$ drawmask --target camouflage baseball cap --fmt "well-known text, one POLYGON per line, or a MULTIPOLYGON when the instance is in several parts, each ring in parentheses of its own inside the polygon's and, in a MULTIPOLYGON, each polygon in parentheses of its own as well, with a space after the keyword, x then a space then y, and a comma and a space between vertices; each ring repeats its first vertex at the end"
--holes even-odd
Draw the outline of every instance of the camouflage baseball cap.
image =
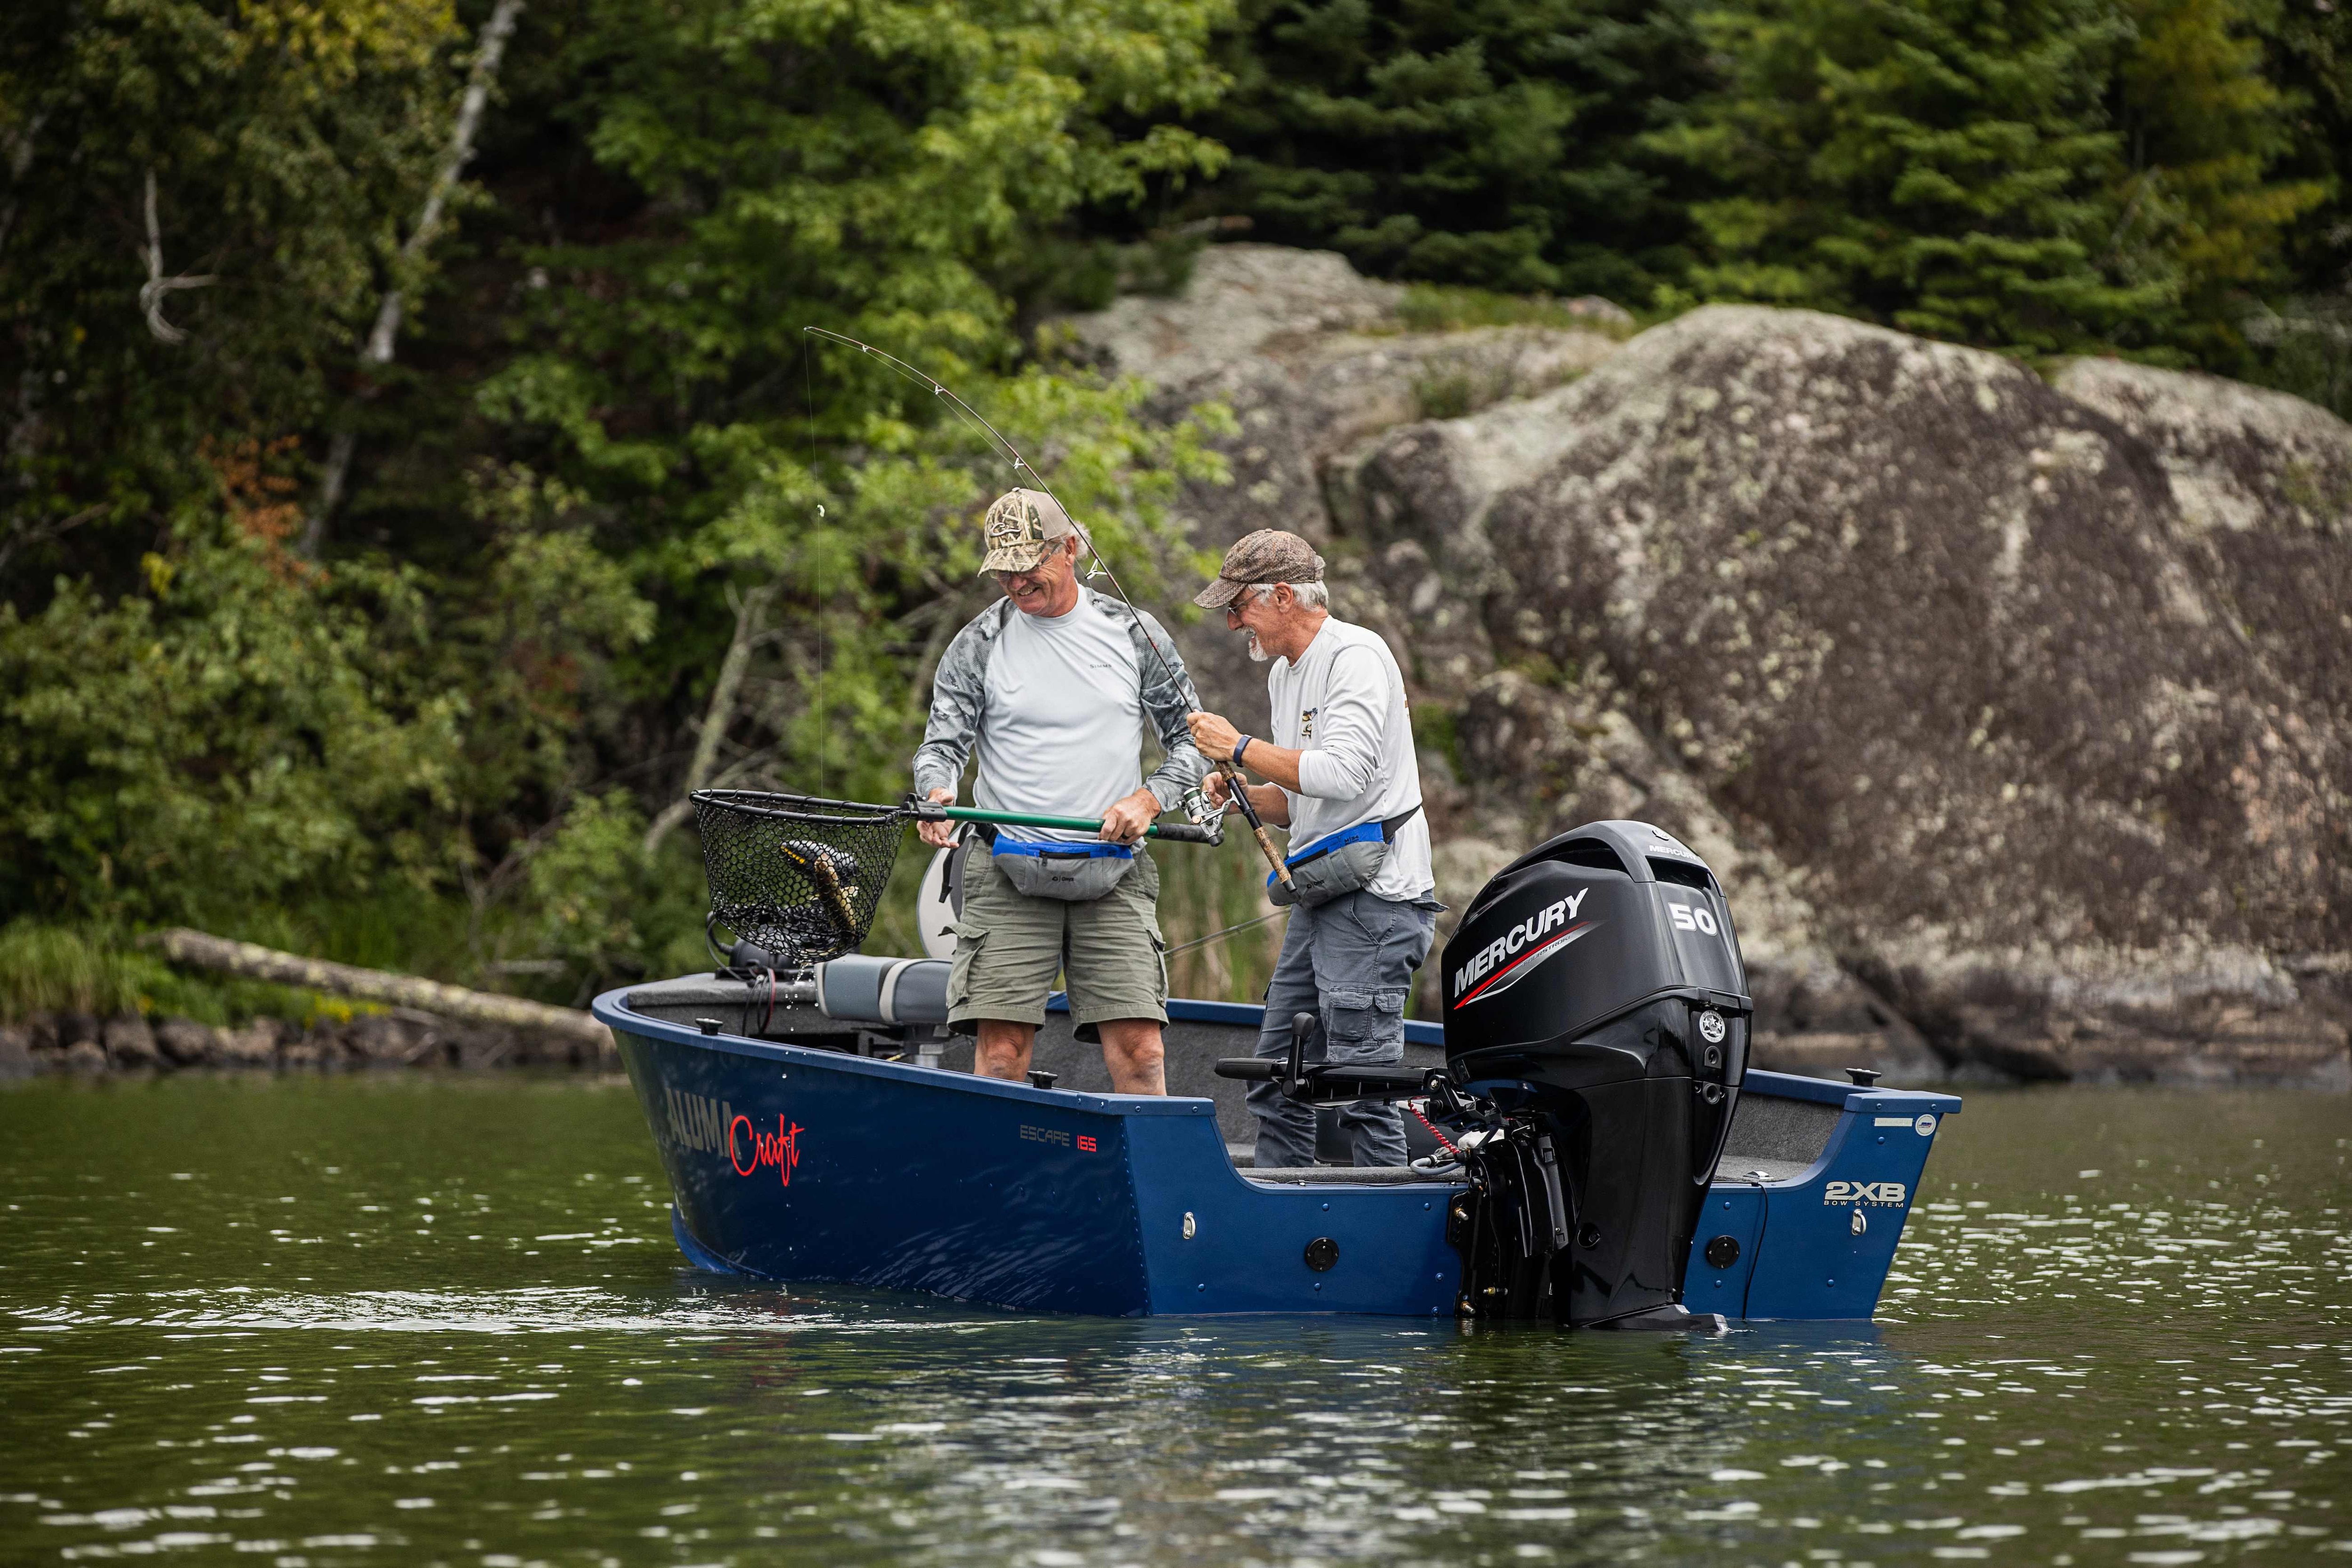
POLYGON ((1235 542, 1225 554, 1217 579, 1194 597, 1194 602, 1206 609, 1224 608, 1253 583, 1310 583, 1323 580, 1325 562, 1302 538, 1285 530, 1259 529, 1235 542))
POLYGON ((1046 557, 1050 546, 1077 531, 1066 512, 1049 495, 1034 490, 1017 487, 999 498, 989 507, 984 525, 986 552, 981 570, 982 573, 1029 571, 1046 557))

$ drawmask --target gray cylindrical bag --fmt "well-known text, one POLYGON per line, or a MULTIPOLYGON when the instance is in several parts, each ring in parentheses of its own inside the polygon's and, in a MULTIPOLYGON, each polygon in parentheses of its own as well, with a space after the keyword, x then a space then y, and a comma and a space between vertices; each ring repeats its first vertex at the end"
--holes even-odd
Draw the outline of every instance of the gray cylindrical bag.
POLYGON ((1369 885, 1386 860, 1391 847, 1386 839, 1364 839, 1341 846, 1290 866, 1291 886, 1286 890, 1278 878, 1272 883, 1267 896, 1277 905, 1294 904, 1311 908, 1369 885))
POLYGON ((1086 902, 1100 898, 1111 891, 1135 863, 1132 857, 1077 852, 1058 854, 1049 851, 1040 853, 997 853, 994 863, 1017 891, 1027 895, 1072 902, 1086 902))

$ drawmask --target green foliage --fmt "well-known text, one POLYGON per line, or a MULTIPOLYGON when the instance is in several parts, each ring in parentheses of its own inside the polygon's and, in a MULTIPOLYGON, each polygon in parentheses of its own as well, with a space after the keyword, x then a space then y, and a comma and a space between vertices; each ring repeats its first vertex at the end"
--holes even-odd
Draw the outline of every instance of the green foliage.
POLYGON ((417 209, 456 93, 449 57, 458 36, 447 0, 116 0, 6 7, 0 30, 0 148, 10 179, 0 206, 0 566, 110 571, 118 585, 180 504, 214 487, 201 448, 277 439, 314 426, 334 400, 333 382, 352 360, 399 223, 417 209), (150 326, 141 287, 152 271, 194 284, 163 290, 156 308, 165 341, 150 326), (151 209, 161 256, 148 255, 151 209))
POLYGON ((405 827, 454 789, 462 696, 444 691, 404 711, 392 705, 372 671, 377 647, 371 611, 405 595, 397 578, 331 589, 247 540, 194 522, 163 552, 146 556, 147 591, 110 600, 85 583, 68 581, 35 616, 0 603, 0 769, 13 783, 0 798, 0 895, 9 907, 59 915, 198 923, 291 895, 328 878, 358 894, 383 870, 421 871, 429 850, 405 827))
POLYGON ((1703 82, 1688 0, 1471 0, 1379 6, 1367 0, 1255 0, 1230 55, 1235 89, 1203 126, 1234 150, 1233 175, 1202 204, 1252 216, 1260 238, 1340 250, 1366 272, 1519 293, 1590 291, 1638 300, 1685 267, 1687 222, 1672 178, 1640 140, 1670 120, 1703 82))
MULTIPOLYGON (((1264 894, 1265 865, 1237 824, 1229 828, 1225 844, 1213 850, 1172 846, 1152 852, 1161 874, 1160 920, 1172 945, 1181 947, 1213 933, 1274 913, 1264 894)), ((1172 994, 1206 999, 1254 1002, 1262 999, 1278 953, 1286 916, 1171 955, 1168 961, 1172 994)))
MULTIPOLYGON (((0 382, 17 390, 0 578, 0 768, 25 785, 0 797, 0 907, 113 929, 175 920, 284 945, 578 1000, 598 982, 699 956, 700 874, 690 840, 661 834, 706 721, 727 780, 895 796, 920 722, 931 650, 983 601, 973 525, 1010 469, 929 391, 801 333, 812 322, 867 337, 948 379, 1033 455, 1140 592, 1173 546, 1161 508, 1181 478, 1217 473, 1197 428, 1145 429, 1139 388, 1045 371, 1017 335, 1016 298, 1067 236, 1064 214, 1215 170, 1221 150, 1165 119, 1203 106, 1222 83, 1206 53, 1220 7, 1190 0, 1087 0, 1045 14, 1024 5, 550 0, 527 11, 442 275, 399 261, 471 52, 445 0, 128 0, 11 18, 0 123, 16 174, 0 214, 0 279, 16 323, 0 382), (163 298, 185 341, 161 341, 138 298, 145 171, 155 169, 167 272, 214 277, 163 298), (334 429, 359 433, 350 496, 318 562, 292 552, 334 429), (409 304, 398 365, 359 383, 347 373, 384 287, 397 280, 409 304), (740 695, 703 715, 738 632, 740 695), (337 905, 407 911, 360 934, 337 905)), ((1121 252, 1130 276, 1181 268, 1181 246, 1121 252)))
POLYGON ((2286 299, 2282 310, 2266 313, 2247 323, 2248 333, 2257 343, 2257 358, 2248 372, 2249 379, 2300 396, 2352 421, 2352 286, 2330 293, 2286 299))
POLYGON ((2267 172, 2284 147, 2284 99, 2260 75, 2244 14, 2229 0, 1755 0, 1706 14, 1700 25, 1727 64, 1726 88, 1656 143, 1715 182, 1721 194, 1693 208, 1711 256, 1691 277, 1700 295, 1826 308, 1932 335, 2032 353, 2111 344, 2171 357, 2227 347, 2227 293, 2268 278, 2283 227, 2320 196, 2310 183, 2272 182, 2267 172))
POLYGON ((21 919, 0 927, 0 1021, 19 1021, 39 1013, 76 1013, 102 1018, 130 1013, 186 1017, 215 1025, 239 1023, 257 1015, 306 1021, 322 1015, 346 1019, 357 1009, 348 1001, 260 982, 178 971, 154 954, 132 946, 121 930, 81 925, 55 925, 21 919))
POLYGON ((143 987, 162 966, 114 945, 93 939, 84 931, 18 920, 0 928, 0 1015, 13 1019, 36 1011, 73 1012, 101 1016, 138 1010, 143 987))
POLYGON ((603 795, 577 794, 550 834, 531 848, 527 859, 529 925, 515 933, 517 946, 541 961, 562 965, 551 999, 583 1006, 604 977, 677 974, 706 967, 709 962, 700 935, 705 902, 698 852, 683 837, 651 855, 642 846, 646 821, 628 791, 615 789, 603 795))

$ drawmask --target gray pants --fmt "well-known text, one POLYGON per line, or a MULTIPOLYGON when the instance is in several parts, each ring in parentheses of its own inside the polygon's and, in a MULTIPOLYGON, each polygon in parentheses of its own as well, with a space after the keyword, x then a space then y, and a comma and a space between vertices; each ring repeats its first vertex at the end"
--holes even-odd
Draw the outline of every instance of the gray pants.
MULTIPOLYGON (((1321 1024, 1321 1043, 1309 1049, 1312 1059, 1353 1065, 1391 1065, 1402 1061, 1405 1007, 1413 975, 1426 956, 1433 936, 1435 911, 1358 891, 1313 908, 1294 907, 1267 996, 1257 1056, 1282 1059, 1289 1051, 1294 1013, 1315 1012, 1321 1024)), ((1259 1121, 1255 1162, 1257 1168, 1311 1166, 1316 1160, 1316 1112, 1284 1097, 1276 1084, 1253 1084, 1246 1100, 1259 1121)), ((1401 1111, 1391 1105, 1360 1101, 1339 1108, 1338 1118, 1354 1165, 1398 1166, 1407 1160, 1401 1111)))

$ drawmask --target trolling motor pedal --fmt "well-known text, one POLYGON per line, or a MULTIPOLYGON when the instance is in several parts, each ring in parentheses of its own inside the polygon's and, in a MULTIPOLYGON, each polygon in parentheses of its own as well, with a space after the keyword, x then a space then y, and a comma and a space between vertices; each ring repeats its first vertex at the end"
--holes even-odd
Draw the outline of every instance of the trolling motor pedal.
POLYGON ((1318 1019, 1314 1013, 1300 1011, 1293 1014, 1291 1040, 1286 1061, 1283 1086, 1286 1094, 1292 1099, 1302 1099, 1306 1081, 1305 1054, 1307 1042, 1318 1030, 1318 1019))

